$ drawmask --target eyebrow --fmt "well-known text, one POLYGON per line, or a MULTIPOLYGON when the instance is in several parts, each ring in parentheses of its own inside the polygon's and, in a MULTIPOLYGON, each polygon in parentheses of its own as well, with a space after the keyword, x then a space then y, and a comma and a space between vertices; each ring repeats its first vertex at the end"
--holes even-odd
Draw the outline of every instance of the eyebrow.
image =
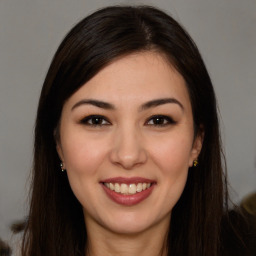
POLYGON ((181 103, 181 102, 174 98, 164 98, 162 99, 158 99, 150 101, 145 103, 140 107, 140 111, 141 111, 154 107, 161 105, 168 104, 168 103, 172 103, 176 104, 183 110, 184 110, 184 106, 181 103))
POLYGON ((113 105, 109 103, 97 100, 91 99, 84 99, 78 102, 73 106, 71 110, 72 110, 82 105, 92 105, 100 108, 109 110, 113 110, 115 109, 114 105, 113 105))
MULTIPOLYGON (((174 98, 160 98, 162 99, 158 99, 152 100, 143 104, 139 109, 139 111, 147 110, 147 109, 158 106, 166 104, 171 103, 177 104, 182 110, 184 110, 184 106, 181 103, 181 102, 174 98)), ((114 110, 116 109, 114 105, 106 102, 93 99, 83 99, 75 104, 72 108, 71 110, 73 110, 78 107, 82 105, 92 105, 103 109, 110 110, 114 110)))

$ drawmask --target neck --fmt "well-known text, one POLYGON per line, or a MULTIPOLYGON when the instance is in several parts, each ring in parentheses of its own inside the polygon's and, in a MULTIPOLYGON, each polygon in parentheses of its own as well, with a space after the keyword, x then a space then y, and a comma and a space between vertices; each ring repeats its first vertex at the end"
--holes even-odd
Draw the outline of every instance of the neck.
POLYGON ((168 233, 169 227, 169 223, 162 223, 148 229, 142 232, 133 234, 125 234, 115 233, 111 231, 105 229, 101 226, 96 224, 93 228, 87 226, 87 236, 88 236, 86 252, 86 256, 139 256, 167 256, 167 245, 166 240, 168 233))

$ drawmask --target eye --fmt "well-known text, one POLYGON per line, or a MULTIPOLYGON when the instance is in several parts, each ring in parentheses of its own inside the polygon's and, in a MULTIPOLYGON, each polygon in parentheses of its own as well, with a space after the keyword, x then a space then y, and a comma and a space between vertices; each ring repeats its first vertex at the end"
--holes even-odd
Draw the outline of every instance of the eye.
POLYGON ((89 116, 88 116, 82 119, 80 122, 85 125, 92 126, 97 126, 110 125, 110 123, 104 116, 98 115, 91 115, 89 116))
POLYGON ((151 117, 147 120, 146 124, 148 125, 157 126, 165 126, 173 124, 177 123, 171 118, 171 117, 163 115, 156 115, 151 117))

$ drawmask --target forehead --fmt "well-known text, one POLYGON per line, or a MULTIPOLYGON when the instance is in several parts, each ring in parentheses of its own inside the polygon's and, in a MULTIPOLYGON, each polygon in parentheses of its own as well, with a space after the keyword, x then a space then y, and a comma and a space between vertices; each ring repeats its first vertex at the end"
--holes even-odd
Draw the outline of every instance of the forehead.
POLYGON ((90 80, 86 83, 75 93, 71 96, 68 102, 74 103, 84 98, 95 98, 99 100, 109 101, 114 104, 124 105, 131 104, 136 105, 143 101, 144 102, 157 98, 161 98, 172 97, 176 98, 189 108, 190 108, 190 102, 189 97, 184 79, 177 71, 167 60, 164 56, 158 53, 149 51, 131 54, 120 58, 114 61, 100 71, 90 80))

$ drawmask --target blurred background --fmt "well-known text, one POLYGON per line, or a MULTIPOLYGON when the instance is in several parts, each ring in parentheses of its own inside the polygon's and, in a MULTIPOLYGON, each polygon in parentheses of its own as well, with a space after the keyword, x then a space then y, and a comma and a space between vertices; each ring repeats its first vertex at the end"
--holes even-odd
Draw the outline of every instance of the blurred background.
POLYGON ((38 99, 43 81, 52 58, 59 44, 68 31, 80 20, 90 13, 101 7, 114 4, 147 4, 156 6, 168 12, 186 28, 198 46, 205 61, 214 84, 221 114, 221 127, 227 160, 229 180, 231 187, 231 194, 233 201, 238 203, 246 195, 256 190, 256 0, 176 0, 138 1, 128 0, 124 1, 94 0, 0 0, 0 237, 7 240, 10 236, 9 227, 11 223, 24 217, 27 211, 27 195, 29 184, 27 180, 31 169, 33 146, 33 130, 38 99))

